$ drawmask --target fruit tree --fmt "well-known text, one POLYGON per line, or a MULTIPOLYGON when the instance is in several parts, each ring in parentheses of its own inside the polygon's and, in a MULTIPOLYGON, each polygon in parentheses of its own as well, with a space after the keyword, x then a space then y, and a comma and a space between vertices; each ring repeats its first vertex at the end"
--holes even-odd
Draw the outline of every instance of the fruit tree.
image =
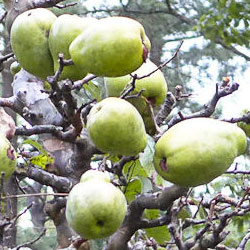
POLYGON ((202 0, 187 6, 177 2, 152 0, 138 1, 119 1, 115 4, 98 3, 91 9, 86 8, 88 1, 36 0, 4 0, 4 13, 2 17, 4 54, 0 58, 2 74, 2 96, 0 100, 0 230, 0 249, 87 249, 91 250, 168 249, 250 249, 250 217, 249 154, 250 109, 246 107, 238 116, 224 117, 220 103, 225 99, 235 95, 241 86, 235 80, 231 70, 237 66, 225 66, 224 56, 229 59, 236 55, 248 62, 250 57, 240 49, 249 49, 249 4, 235 1, 208 1, 203 7, 202 0), (224 67, 220 69, 218 83, 208 86, 215 91, 207 102, 200 104, 192 100, 195 96, 194 89, 186 84, 207 68, 198 65, 202 55, 201 50, 208 58, 213 52, 219 63, 224 63, 224 67), (185 44, 191 31, 196 38, 203 37, 208 44, 202 49, 191 46, 189 55, 185 44), (177 21, 179 30, 174 33, 175 46, 171 53, 163 46, 168 45, 167 31, 172 31, 177 21), (198 74, 193 67, 188 73, 184 67, 190 62, 200 68, 198 74), (32 224, 32 229, 35 233, 31 234, 27 221, 32 224))

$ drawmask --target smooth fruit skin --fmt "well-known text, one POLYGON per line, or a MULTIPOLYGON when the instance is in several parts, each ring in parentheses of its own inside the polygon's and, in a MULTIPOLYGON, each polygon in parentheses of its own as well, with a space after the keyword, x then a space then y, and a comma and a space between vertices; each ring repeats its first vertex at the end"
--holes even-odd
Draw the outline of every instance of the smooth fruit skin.
MULTIPOLYGON (((54 64, 54 71, 56 72, 59 68, 59 64, 58 57, 59 53, 63 53, 65 59, 71 59, 69 51, 69 47, 73 40, 79 35, 87 29, 94 23, 97 22, 97 19, 84 17, 80 17, 76 15, 66 14, 59 16, 53 24, 50 31, 49 40, 49 47, 53 58, 54 64)), ((83 79, 88 73, 84 70, 80 70, 74 65, 69 66, 65 66, 61 75, 59 79, 64 79, 68 78, 73 81, 83 79)))
POLYGON ((91 169, 89 170, 88 170, 84 173, 82 175, 80 181, 82 183, 92 180, 102 181, 110 183, 110 179, 108 175, 108 174, 105 173, 97 170, 93 170, 91 169))
POLYGON ((143 151, 146 146, 147 142, 145 127, 141 116, 134 106, 125 100, 114 97, 110 97, 103 100, 95 105, 91 110, 88 116, 87 125, 87 129, 91 139, 98 149, 103 152, 118 155, 136 155, 140 152, 143 151))
MULTIPOLYGON (((239 127, 245 132, 247 137, 250 138, 250 124, 243 122, 238 122, 237 125, 239 127)), ((248 109, 244 109, 241 113, 241 115, 247 114, 249 111, 248 109)))
MULTIPOLYGON (((167 83, 162 72, 158 70, 148 77, 138 80, 136 80, 135 85, 135 89, 132 93, 138 93, 142 90, 144 90, 141 95, 147 98, 156 106, 157 106, 163 103, 166 97, 167 91, 167 83)), ((124 88, 132 81, 132 77, 129 75, 113 78, 105 78, 105 85, 109 96, 119 96, 124 88)), ((141 67, 131 74, 133 75, 137 74, 139 76, 143 76, 148 74, 158 68, 155 64, 148 59, 141 67)))
POLYGON ((15 20, 12 26, 10 36, 12 48, 15 55, 18 61, 23 68, 30 73, 41 78, 45 79, 47 76, 54 75, 53 60, 49 49, 48 40, 51 25, 53 24, 57 17, 50 11, 46 9, 40 8, 29 10, 19 15, 15 20))
POLYGON ((12 174, 14 173, 16 166, 17 162, 16 157, 16 153, 13 147, 9 141, 6 137, 6 136, 1 133, 0 134, 0 163, 1 161, 0 168, 0 173, 3 172, 5 173, 5 180, 9 179, 12 174))
POLYGON ((180 186, 187 187, 192 187, 208 183, 225 172, 225 171, 233 162, 236 157, 244 153, 246 149, 246 137, 244 131, 233 124, 209 118, 195 118, 191 119, 185 120, 170 128, 158 141, 155 148, 154 165, 156 170, 163 178, 180 186))
POLYGON ((150 51, 150 42, 145 33, 143 26, 135 20, 125 17, 109 17, 98 20, 100 21, 93 27, 79 36, 71 43, 69 51, 70 51, 71 57, 74 63, 79 69, 86 70, 90 73, 100 76, 114 77, 121 76, 131 73, 141 66, 142 63, 146 60, 148 52, 150 51))
POLYGON ((12 75, 14 75, 20 71, 21 69, 21 68, 20 64, 16 61, 14 61, 10 66, 10 71, 12 75))
POLYGON ((103 238, 109 236, 115 232, 120 226, 123 221, 127 211, 127 205, 125 197, 123 193, 117 188, 112 184, 104 181, 90 180, 89 181, 75 185, 69 194, 66 207, 66 218, 69 224, 78 234, 87 239, 92 239, 103 238))

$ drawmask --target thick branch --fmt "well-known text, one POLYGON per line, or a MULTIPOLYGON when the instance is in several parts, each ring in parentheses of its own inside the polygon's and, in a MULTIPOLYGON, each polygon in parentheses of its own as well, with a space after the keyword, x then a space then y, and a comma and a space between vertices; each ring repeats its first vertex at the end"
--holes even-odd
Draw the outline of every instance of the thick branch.
POLYGON ((144 209, 154 209, 167 210, 172 204, 174 200, 187 193, 188 189, 179 187, 175 185, 163 189, 161 192, 150 194, 143 194, 134 200, 129 207, 128 213, 125 219, 123 224, 119 230, 111 236, 105 250, 123 250, 127 249, 127 243, 135 232, 140 228, 141 228, 144 222, 140 219, 143 213, 144 209))
POLYGON ((44 185, 50 186, 54 188, 59 192, 65 193, 69 192, 72 186, 72 184, 70 180, 66 177, 58 176, 54 174, 50 173, 38 168, 31 166, 29 166, 27 170, 28 171, 23 171, 23 169, 17 169, 16 174, 20 174, 22 176, 28 177, 44 185))

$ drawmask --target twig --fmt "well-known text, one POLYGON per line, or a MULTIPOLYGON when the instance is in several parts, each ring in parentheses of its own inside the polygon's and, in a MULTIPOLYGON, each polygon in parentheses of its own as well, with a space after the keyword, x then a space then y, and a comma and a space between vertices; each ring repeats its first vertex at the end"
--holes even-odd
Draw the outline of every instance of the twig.
POLYGON ((16 224, 17 220, 31 208, 34 204, 34 202, 31 202, 28 206, 15 217, 13 221, 13 224, 16 224))
POLYGON ((97 78, 97 76, 92 74, 88 74, 87 76, 80 81, 75 82, 72 87, 72 88, 70 89, 75 90, 73 89, 80 90, 84 84, 86 84, 90 81, 96 78, 97 78))
POLYGON ((33 197, 38 196, 68 196, 68 193, 34 193, 30 194, 30 193, 28 194, 23 194, 15 195, 11 195, 3 197, 2 196, 2 200, 10 199, 15 198, 33 197))
POLYGON ((244 250, 246 245, 250 238, 250 230, 243 238, 236 250, 244 250))
POLYGON ((154 73, 158 70, 162 69, 164 67, 169 63, 177 56, 184 41, 181 41, 174 54, 170 59, 163 63, 159 65, 156 69, 149 73, 145 75, 141 76, 137 76, 137 78, 138 80, 148 77, 154 73))
POLYGON ((60 9, 64 9, 65 8, 74 6, 78 4, 79 3, 74 2, 76 3, 68 3, 63 5, 61 4, 56 4, 55 7, 60 9))
POLYGON ((23 247, 26 247, 33 244, 39 240, 44 236, 46 232, 46 228, 44 228, 42 232, 38 237, 31 241, 24 244, 20 245, 16 247, 16 250, 18 250, 23 247))
MULTIPOLYGON (((1 57, 0 58, 0 63, 1 63, 14 56, 14 53, 10 53, 1 57)), ((0 20, 0 22, 1 22, 1 21, 0 20)))

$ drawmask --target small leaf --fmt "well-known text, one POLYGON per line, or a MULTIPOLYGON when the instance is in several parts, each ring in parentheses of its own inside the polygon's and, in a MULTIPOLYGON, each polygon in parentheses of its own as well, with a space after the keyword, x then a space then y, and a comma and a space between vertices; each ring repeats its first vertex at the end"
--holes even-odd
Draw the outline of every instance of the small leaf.
POLYGON ((129 204, 130 203, 136 198, 136 196, 140 194, 142 190, 142 185, 141 181, 137 178, 135 178, 131 180, 126 187, 125 194, 126 198, 129 204))
POLYGON ((148 135, 147 136, 147 145, 145 149, 144 148, 144 152, 139 154, 139 160, 142 166, 145 170, 148 176, 151 176, 154 171, 155 171, 153 161, 155 150, 155 143, 152 137, 148 135))
POLYGON ((45 150, 41 144, 35 141, 31 140, 27 139, 29 140, 25 140, 22 144, 29 144, 34 147, 39 151, 44 154, 47 154, 46 150, 45 150))
POLYGON ((46 154, 41 154, 36 156, 35 156, 31 158, 30 163, 31 161, 31 164, 38 166, 43 169, 46 169, 47 165, 50 164, 54 163, 54 159, 50 156, 48 154, 44 155, 46 154))
MULTIPOLYGON (((170 240, 170 235, 166 225, 161 226, 152 228, 145 229, 146 233, 148 237, 152 237, 156 240, 159 245, 164 244, 165 242, 170 240)), ((144 213, 144 217, 150 220, 156 219, 160 217, 160 211, 156 209, 145 209, 144 213)))
POLYGON ((101 88, 98 83, 91 81, 89 82, 88 83, 83 85, 84 89, 88 91, 92 97, 92 98, 98 100, 96 101, 100 101, 101 99, 101 88))

